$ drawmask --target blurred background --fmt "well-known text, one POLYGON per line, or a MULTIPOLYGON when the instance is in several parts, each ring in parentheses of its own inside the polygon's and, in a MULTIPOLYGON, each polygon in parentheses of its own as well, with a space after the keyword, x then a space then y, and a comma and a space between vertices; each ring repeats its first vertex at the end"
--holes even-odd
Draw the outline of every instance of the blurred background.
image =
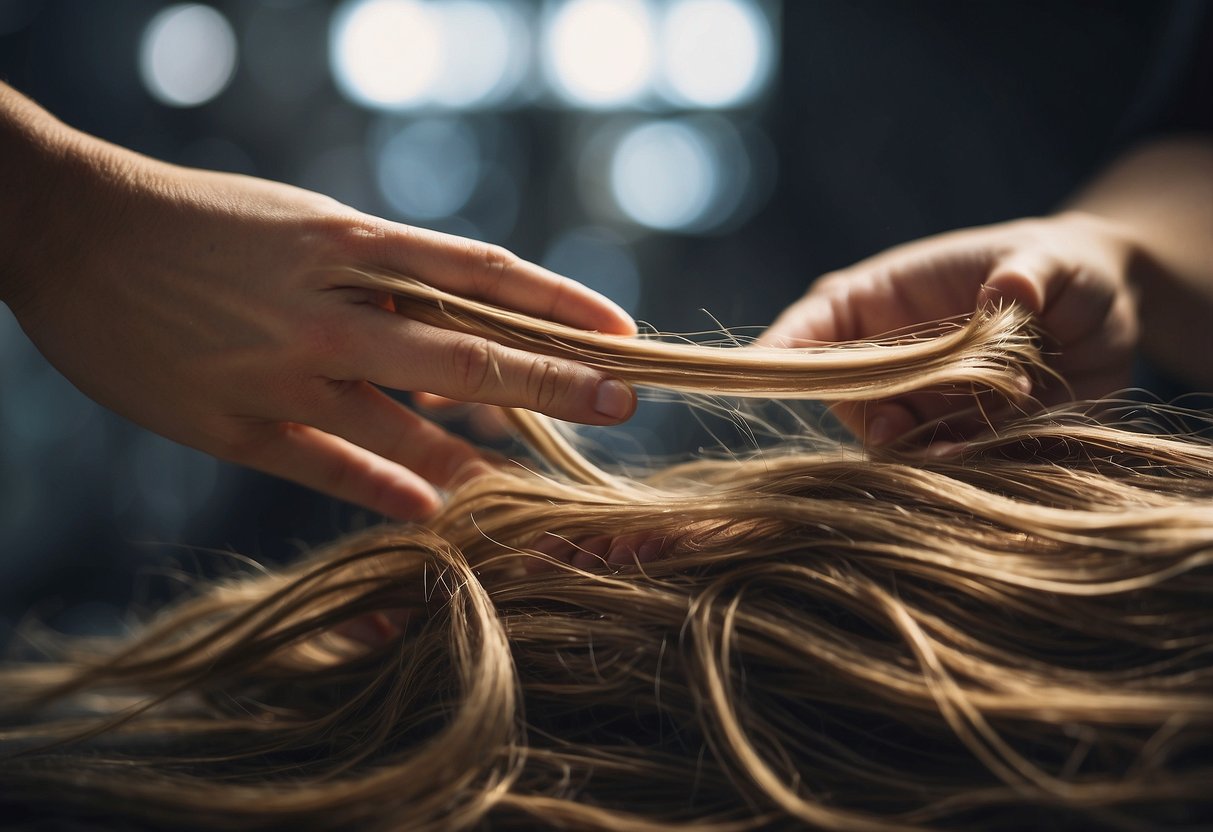
MULTIPOLYGON (((1048 212, 1116 153, 1149 133, 1208 126, 1211 4, 1197 0, 915 0, 345 0, 254 0, 175 3, 134 0, 0 0, 0 77, 74 126, 163 160, 281 180, 325 193, 365 212, 496 243, 588 284, 661 331, 688 332, 764 326, 818 275, 907 240, 949 229, 1048 212)), ((183 581, 226 568, 230 551, 272 563, 379 518, 165 441, 101 409, 80 394, 43 360, 0 306, 0 641, 30 612, 75 632, 118 627, 127 604, 154 605, 183 581)), ((680 407, 646 402, 629 427, 600 437, 607 449, 676 454, 701 447, 709 435, 680 407)))

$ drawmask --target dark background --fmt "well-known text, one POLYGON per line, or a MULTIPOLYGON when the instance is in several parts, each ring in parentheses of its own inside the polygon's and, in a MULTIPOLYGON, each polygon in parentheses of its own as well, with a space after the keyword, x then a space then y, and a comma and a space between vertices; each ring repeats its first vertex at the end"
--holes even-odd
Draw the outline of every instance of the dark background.
MULTIPOLYGON (((146 92, 137 58, 147 23, 167 4, 142 0, 0 0, 0 77, 76 127, 168 161, 256 174, 326 191, 360 209, 408 222, 377 187, 371 166, 378 135, 429 119, 460 119, 498 174, 483 179, 460 215, 418 223, 492 240, 615 295, 639 318, 664 331, 695 331, 728 327, 765 325, 816 276, 900 242, 953 228, 1049 212, 1117 153, 1151 133, 1209 128, 1213 110, 1209 68, 1213 4, 1197 0, 1115 0, 1004 2, 963 0, 790 0, 757 4, 775 37, 772 75, 755 97, 711 113, 649 98, 598 112, 561 103, 533 77, 529 96, 485 111, 378 113, 342 97, 329 71, 328 38, 336 4, 281 0, 210 3, 229 20, 240 47, 234 77, 220 95, 197 108, 166 107, 146 92), (645 228, 614 210, 592 174, 595 150, 632 125, 703 118, 741 140, 745 193, 738 210, 709 229, 664 231, 645 228)), ((30 611, 68 630, 92 631, 118 627, 127 604, 152 605, 182 580, 228 568, 230 551, 272 562, 379 519, 281 482, 230 466, 147 433, 91 403, 48 367, 0 307, 0 641, 30 611)), ((651 452, 680 451, 704 442, 683 409, 645 404, 624 444, 651 452)), ((560 4, 521 4, 535 24, 560 4)))

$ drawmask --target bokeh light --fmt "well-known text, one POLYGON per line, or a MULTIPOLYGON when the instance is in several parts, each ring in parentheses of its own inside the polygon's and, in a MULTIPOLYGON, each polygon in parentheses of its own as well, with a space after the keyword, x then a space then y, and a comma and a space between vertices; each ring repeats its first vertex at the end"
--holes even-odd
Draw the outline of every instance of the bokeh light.
POLYGON ((165 8, 153 17, 144 31, 140 51, 140 70, 146 88, 159 101, 170 106, 189 107, 201 105, 215 98, 227 86, 235 70, 237 51, 235 34, 225 17, 213 8, 199 4, 180 4, 165 8))
POLYGON ((659 121, 642 124, 625 133, 616 147, 610 165, 610 188, 618 207, 631 220, 654 229, 673 230, 693 228, 711 207, 717 188, 718 168, 710 147, 699 131, 681 121, 659 121))
POLYGON ((429 118, 409 123, 388 135, 378 150, 376 164, 377 180, 381 193, 390 206, 407 220, 431 220, 451 216, 466 205, 480 181, 482 169, 482 152, 476 133, 465 120, 453 118, 429 118))
POLYGON ((434 7, 440 18, 443 42, 443 66, 433 90, 433 101, 440 105, 454 108, 491 106, 505 100, 517 87, 527 71, 530 39, 529 31, 517 6, 513 4, 480 0, 450 0, 434 7))
POLYGON ((769 75, 772 59, 773 39, 770 25, 764 13, 750 0, 677 0, 668 9, 664 21, 662 44, 664 94, 679 105, 709 108, 729 107, 748 101, 762 88, 769 75))
POLYGON ((330 62, 340 90, 355 103, 374 108, 400 110, 422 107, 481 108, 500 104, 513 94, 527 73, 530 36, 518 4, 485 0, 450 0, 440 3, 421 0, 353 0, 345 4, 334 18, 330 40, 330 62))
POLYGON ((608 186, 616 208, 629 221, 651 229, 689 233, 717 231, 744 218, 766 197, 757 186, 765 186, 774 165, 765 156, 755 168, 752 143, 745 141, 733 122, 717 114, 705 113, 678 118, 643 122, 620 134, 610 153, 608 186))
POLYGON ((569 0, 557 8, 548 22, 545 34, 544 52, 546 72, 557 93, 568 102, 587 107, 609 107, 633 101, 647 93, 652 83, 656 54, 653 15, 649 4, 640 0, 569 0))
POLYGON ((335 16, 330 38, 330 57, 333 73, 339 88, 349 99, 366 106, 389 109, 406 107, 423 101, 429 96, 442 68, 441 24, 429 5, 415 0, 355 0, 344 5, 335 16))

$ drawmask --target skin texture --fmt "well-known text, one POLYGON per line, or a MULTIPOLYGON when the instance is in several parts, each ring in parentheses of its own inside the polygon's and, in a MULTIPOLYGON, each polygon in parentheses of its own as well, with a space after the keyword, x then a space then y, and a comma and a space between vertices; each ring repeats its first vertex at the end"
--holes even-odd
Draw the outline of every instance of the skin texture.
POLYGON ((160 163, 73 131, 0 84, 0 232, 0 296, 44 355, 85 394, 145 427, 214 455, 280 476, 402 520, 428 515, 440 506, 439 492, 486 463, 477 450, 394 400, 378 388, 436 393, 457 400, 526 407, 571 421, 608 425, 630 417, 636 403, 630 386, 570 361, 537 356, 397 315, 391 295, 358 287, 350 268, 389 270, 415 277, 443 289, 583 328, 629 336, 635 323, 616 305, 578 284, 521 260, 504 249, 376 219, 309 191, 248 177, 184 169, 160 163))
MULTIPOLYGON (((787 309, 761 338, 762 344, 785 345, 867 338, 949 316, 965 314, 986 303, 1017 302, 1036 313, 1056 377, 1025 384, 1025 390, 1047 405, 1073 398, 1096 398, 1129 385, 1135 351, 1195 389, 1213 389, 1213 373, 1207 359, 1213 347, 1213 146, 1206 136, 1160 140, 1128 153, 1083 189, 1060 214, 947 233, 899 246, 815 281, 803 298, 787 309)), ((884 444, 973 402, 962 397, 926 393, 864 404, 839 406, 836 411, 843 424, 872 444, 884 444)), ((949 440, 981 426, 961 419, 925 438, 949 440)), ((985 404, 982 422, 1015 410, 985 404)))

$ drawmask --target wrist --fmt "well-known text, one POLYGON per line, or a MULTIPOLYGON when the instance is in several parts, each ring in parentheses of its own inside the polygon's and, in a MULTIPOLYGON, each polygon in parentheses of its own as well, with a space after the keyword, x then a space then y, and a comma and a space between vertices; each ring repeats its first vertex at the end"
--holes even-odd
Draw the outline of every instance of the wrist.
POLYGON ((77 258, 88 255, 83 244, 97 226, 109 221, 108 210, 98 211, 98 201, 108 189, 103 184, 115 184, 131 166, 122 160, 123 151, 66 125, 10 89, 0 84, 0 178, 6 184, 0 196, 0 301, 8 305, 21 322, 42 304, 40 298, 63 290, 63 283, 79 272, 77 258))
POLYGON ((56 204, 63 177, 62 171, 75 132, 10 89, 0 87, 0 175, 6 185, 0 199, 0 299, 15 311, 29 304, 35 287, 34 266, 56 224, 56 204))

